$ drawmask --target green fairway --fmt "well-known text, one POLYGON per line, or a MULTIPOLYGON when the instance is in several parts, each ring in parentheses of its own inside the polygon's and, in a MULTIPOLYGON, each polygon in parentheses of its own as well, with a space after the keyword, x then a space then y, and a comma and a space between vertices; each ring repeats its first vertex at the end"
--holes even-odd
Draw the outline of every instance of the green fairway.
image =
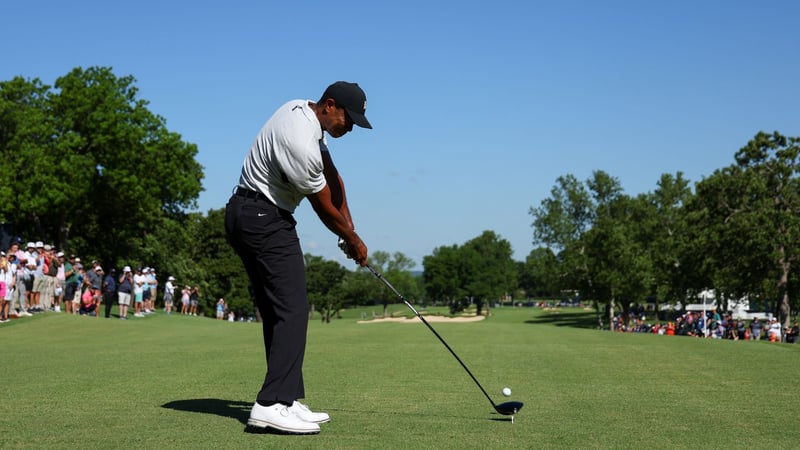
POLYGON ((406 323, 357 324, 363 310, 347 311, 329 324, 311 321, 305 368, 307 405, 330 414, 333 420, 316 436, 287 436, 245 432, 245 422, 263 376, 263 353, 259 323, 235 323, 161 313, 141 319, 125 321, 47 313, 1 325, 0 336, 5 349, 1 367, 5 386, 0 403, 0 448, 428 448, 795 448, 800 439, 795 381, 800 365, 800 345, 726 341, 634 334, 615 334, 570 326, 591 321, 592 313, 576 309, 548 313, 535 308, 494 308, 491 317, 478 323, 432 323, 498 404, 511 399, 526 403, 514 421, 499 415, 441 343, 415 318, 406 323), (501 388, 511 387, 512 397, 502 397, 501 388))

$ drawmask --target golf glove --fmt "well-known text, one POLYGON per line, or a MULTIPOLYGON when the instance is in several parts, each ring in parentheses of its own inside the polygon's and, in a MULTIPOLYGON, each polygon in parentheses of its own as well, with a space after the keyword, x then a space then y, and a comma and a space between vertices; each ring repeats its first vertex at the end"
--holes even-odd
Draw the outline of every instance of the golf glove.
POLYGON ((344 239, 340 237, 338 241, 338 246, 345 254, 349 256, 348 253, 348 246, 344 239))

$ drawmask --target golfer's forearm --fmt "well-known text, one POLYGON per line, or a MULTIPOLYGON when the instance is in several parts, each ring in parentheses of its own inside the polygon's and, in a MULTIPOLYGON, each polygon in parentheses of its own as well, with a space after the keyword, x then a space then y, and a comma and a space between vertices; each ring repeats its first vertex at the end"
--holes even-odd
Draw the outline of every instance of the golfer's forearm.
POLYGON ((352 221, 341 212, 331 201, 331 190, 326 186, 321 192, 307 196, 313 208, 320 219, 326 226, 330 230, 335 234, 348 242, 352 242, 358 238, 352 226, 352 221))
POLYGON ((340 213, 344 217, 348 224, 351 229, 355 229, 355 227, 350 213, 349 208, 347 201, 343 182, 341 177, 337 177, 338 179, 341 198, 340 204, 337 205, 340 213))
POLYGON ((345 218, 337 209, 326 209, 318 210, 315 206, 315 210, 321 221, 325 224, 327 228, 339 237, 343 238, 347 242, 352 242, 358 238, 352 226, 352 223, 345 218))

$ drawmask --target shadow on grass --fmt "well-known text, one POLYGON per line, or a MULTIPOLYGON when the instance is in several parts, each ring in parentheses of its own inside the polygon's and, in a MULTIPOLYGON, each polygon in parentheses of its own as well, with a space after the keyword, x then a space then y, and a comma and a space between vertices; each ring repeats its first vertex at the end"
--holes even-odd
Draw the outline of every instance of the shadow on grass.
MULTIPOLYGON (((162 408, 194 413, 211 414, 227 418, 235 419, 245 426, 245 433, 262 434, 287 434, 282 432, 268 428, 264 429, 257 428, 247 425, 252 403, 206 398, 200 399, 177 400, 163 404, 162 408)), ((406 416, 418 416, 419 412, 409 413, 393 411, 361 410, 353 410, 332 408, 330 411, 372 415, 376 414, 406 416)), ((447 417, 460 420, 485 420, 478 417, 452 415, 447 417)), ((511 421, 510 417, 496 417, 493 412, 490 420, 499 421, 511 421)))
POLYGON ((596 329, 598 324, 595 310, 588 310, 573 308, 564 308, 540 312, 535 318, 525 321, 525 323, 534 324, 548 324, 563 327, 568 327, 592 329, 596 329))
POLYGON ((211 414, 234 419, 247 426, 247 423, 252 403, 207 398, 205 399, 199 399, 177 400, 162 405, 163 408, 181 411, 197 413, 211 414))

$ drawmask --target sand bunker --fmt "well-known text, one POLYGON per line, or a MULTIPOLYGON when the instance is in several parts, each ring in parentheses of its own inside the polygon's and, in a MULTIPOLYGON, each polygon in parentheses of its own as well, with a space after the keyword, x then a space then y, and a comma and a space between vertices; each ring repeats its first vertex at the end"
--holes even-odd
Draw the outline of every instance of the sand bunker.
MULTIPOLYGON (((485 319, 485 316, 463 316, 455 317, 437 316, 434 315, 430 316, 423 316, 427 322, 431 323, 438 322, 459 323, 480 321, 485 319)), ((402 317, 397 317, 377 318, 370 320, 365 320, 359 321, 356 323, 385 323, 389 322, 396 323, 423 323, 415 316, 410 318, 402 317)))

